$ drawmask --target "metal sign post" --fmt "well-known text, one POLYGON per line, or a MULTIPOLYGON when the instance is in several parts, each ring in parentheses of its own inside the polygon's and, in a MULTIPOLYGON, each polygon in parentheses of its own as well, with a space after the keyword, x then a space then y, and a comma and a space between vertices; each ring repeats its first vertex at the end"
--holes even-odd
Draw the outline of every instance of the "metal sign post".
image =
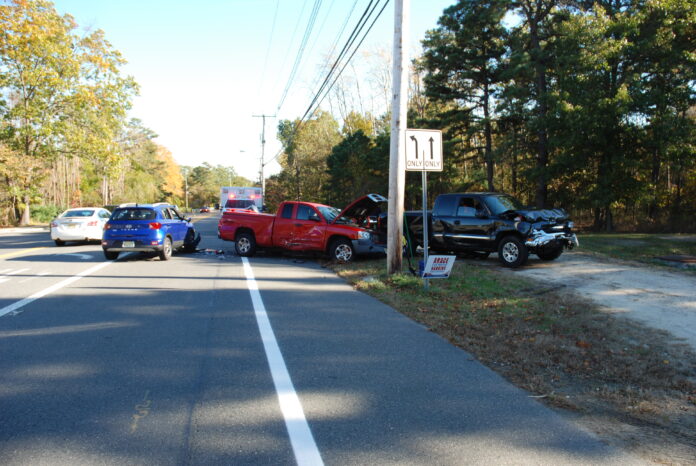
MULTIPOLYGON (((443 167, 442 138, 441 130, 406 129, 406 171, 422 171, 422 177, 423 240, 424 254, 424 265, 428 263, 429 241, 429 221, 427 213, 427 171, 442 171, 443 167)), ((424 287, 427 291, 429 287, 429 279, 424 276, 424 287)))
MULTIPOLYGON (((423 220, 423 233, 424 255, 424 264, 427 264, 428 259, 429 243, 428 245, 429 233, 428 229, 429 223, 427 213, 427 171, 423 168, 422 175, 422 198, 423 220)), ((427 291, 429 288, 429 279, 424 277, 424 289, 427 291)))

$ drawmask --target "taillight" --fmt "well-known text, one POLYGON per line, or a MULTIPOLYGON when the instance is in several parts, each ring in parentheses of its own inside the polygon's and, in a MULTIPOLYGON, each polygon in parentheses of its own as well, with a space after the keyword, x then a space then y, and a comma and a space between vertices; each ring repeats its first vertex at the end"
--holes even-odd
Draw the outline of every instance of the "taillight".
POLYGON ((149 223, 149 228, 155 230, 159 230, 162 226, 163 225, 159 222, 153 222, 149 223))
POLYGON ((53 220, 50 224, 51 227, 54 228, 58 227, 58 223, 54 221, 53 220))
POLYGON ((103 228, 103 230, 107 230, 112 228, 111 224, 107 223, 106 223, 103 228))

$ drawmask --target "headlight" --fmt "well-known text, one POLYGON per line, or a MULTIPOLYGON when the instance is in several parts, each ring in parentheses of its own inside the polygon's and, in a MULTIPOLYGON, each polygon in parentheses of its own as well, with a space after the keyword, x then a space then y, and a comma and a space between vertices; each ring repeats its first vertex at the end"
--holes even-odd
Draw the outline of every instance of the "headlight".
POLYGON ((569 221, 567 225, 569 227, 567 228, 573 229, 574 227, 574 222, 570 221, 569 221))
POLYGON ((361 239, 369 240, 371 236, 370 232, 366 231, 359 231, 358 234, 358 238, 361 239))

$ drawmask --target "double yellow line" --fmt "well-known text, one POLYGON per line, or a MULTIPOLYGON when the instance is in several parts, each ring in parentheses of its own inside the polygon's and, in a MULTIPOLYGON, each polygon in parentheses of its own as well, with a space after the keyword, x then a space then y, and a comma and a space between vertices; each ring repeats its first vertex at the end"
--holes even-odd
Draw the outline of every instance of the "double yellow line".
POLYGON ((18 256, 28 253, 32 251, 43 249, 47 248, 45 246, 43 247, 39 247, 31 248, 0 255, 0 259, 1 259, 18 256))

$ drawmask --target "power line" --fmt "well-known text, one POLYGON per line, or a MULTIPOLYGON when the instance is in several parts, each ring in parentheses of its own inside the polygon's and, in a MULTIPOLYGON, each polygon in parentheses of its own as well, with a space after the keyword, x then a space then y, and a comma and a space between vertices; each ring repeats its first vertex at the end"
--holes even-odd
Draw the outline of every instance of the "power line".
POLYGON ((269 57, 275 31, 276 23, 280 0, 276 0, 276 6, 272 24, 271 32, 269 38, 269 40, 266 52, 264 62, 261 78, 257 92, 257 100, 260 95, 265 80, 268 62, 269 57))
POLYGON ((315 2, 302 40, 291 72, 280 101, 276 110, 279 111, 283 104, 291 87, 302 59, 306 46, 312 31, 321 6, 322 0, 315 0, 315 2))
MULTIPOLYGON (((310 104, 302 117, 294 129, 290 139, 294 138, 295 135, 304 122, 306 117, 313 113, 333 87, 351 60, 370 32, 388 4, 390 0, 386 0, 368 28, 350 54, 349 58, 345 61, 337 74, 333 76, 334 72, 337 68, 342 58, 346 56, 350 48, 355 42, 357 38, 379 5, 381 0, 379 0, 373 5, 373 0, 371 0, 347 40, 338 57, 329 71, 320 88, 315 94, 310 104)), ((275 161, 283 152, 282 148, 268 163, 275 161)))

